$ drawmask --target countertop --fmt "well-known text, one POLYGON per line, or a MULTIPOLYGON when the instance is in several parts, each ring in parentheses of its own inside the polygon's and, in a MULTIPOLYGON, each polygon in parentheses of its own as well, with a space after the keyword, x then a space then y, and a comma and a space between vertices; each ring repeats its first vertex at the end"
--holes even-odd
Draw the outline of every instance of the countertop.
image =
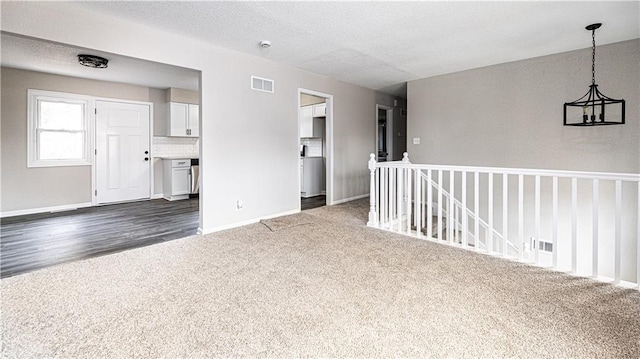
POLYGON ((157 156, 153 158, 155 158, 165 160, 171 160, 190 159, 197 159, 200 157, 197 155, 188 155, 184 156, 157 156))

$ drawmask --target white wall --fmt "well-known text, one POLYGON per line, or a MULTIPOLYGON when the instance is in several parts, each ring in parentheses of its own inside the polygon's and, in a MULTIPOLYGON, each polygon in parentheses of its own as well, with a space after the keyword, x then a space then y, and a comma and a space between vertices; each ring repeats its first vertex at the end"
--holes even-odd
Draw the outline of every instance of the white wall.
POLYGON ((201 172, 202 178, 201 199, 201 228, 208 231, 299 208, 298 177, 299 142, 297 125, 298 87, 334 95, 334 186, 333 201, 365 194, 368 190, 368 172, 366 165, 369 153, 375 151, 375 103, 393 103, 393 98, 370 90, 259 58, 217 48, 197 41, 84 10, 71 3, 52 3, 2 2, 2 30, 9 32, 195 69, 201 71, 201 172), (275 94, 250 91, 249 79, 251 74, 275 80, 275 94), (244 200, 244 209, 236 212, 235 205, 237 199, 244 200))
POLYGON ((580 127, 563 126, 563 104, 577 99, 586 93, 591 81, 591 48, 520 61, 408 82, 408 150, 414 163, 425 163, 574 170, 639 173, 640 167, 640 65, 640 39, 597 47, 596 60, 596 82, 603 93, 614 98, 624 98, 627 102, 627 122, 624 126, 580 127), (411 137, 421 137, 421 145, 411 143, 411 137))

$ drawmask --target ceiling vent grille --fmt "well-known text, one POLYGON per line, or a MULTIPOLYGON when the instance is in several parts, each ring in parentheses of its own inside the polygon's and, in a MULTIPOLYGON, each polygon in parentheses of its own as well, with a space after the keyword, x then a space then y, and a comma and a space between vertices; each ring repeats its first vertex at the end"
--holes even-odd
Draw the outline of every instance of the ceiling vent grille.
POLYGON ((269 79, 259 77, 255 76, 251 76, 251 88, 254 90, 272 93, 274 92, 274 81, 269 79))

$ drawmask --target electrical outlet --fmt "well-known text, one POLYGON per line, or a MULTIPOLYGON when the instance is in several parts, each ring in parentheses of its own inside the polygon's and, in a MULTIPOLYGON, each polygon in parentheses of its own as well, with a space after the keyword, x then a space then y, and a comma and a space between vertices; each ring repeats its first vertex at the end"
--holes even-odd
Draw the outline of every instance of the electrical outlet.
POLYGON ((414 137, 413 140, 413 144, 415 145, 419 145, 420 143, 420 138, 418 137, 414 137))

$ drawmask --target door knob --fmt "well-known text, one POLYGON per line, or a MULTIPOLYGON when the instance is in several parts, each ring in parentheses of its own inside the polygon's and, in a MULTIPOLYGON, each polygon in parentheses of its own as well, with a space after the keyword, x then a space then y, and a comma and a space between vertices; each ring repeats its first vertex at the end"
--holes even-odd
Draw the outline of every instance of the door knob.
POLYGON ((144 158, 145 161, 149 161, 149 158, 147 157, 144 158))
POLYGON ((147 154, 150 152, 146 151, 143 153, 147 154))

